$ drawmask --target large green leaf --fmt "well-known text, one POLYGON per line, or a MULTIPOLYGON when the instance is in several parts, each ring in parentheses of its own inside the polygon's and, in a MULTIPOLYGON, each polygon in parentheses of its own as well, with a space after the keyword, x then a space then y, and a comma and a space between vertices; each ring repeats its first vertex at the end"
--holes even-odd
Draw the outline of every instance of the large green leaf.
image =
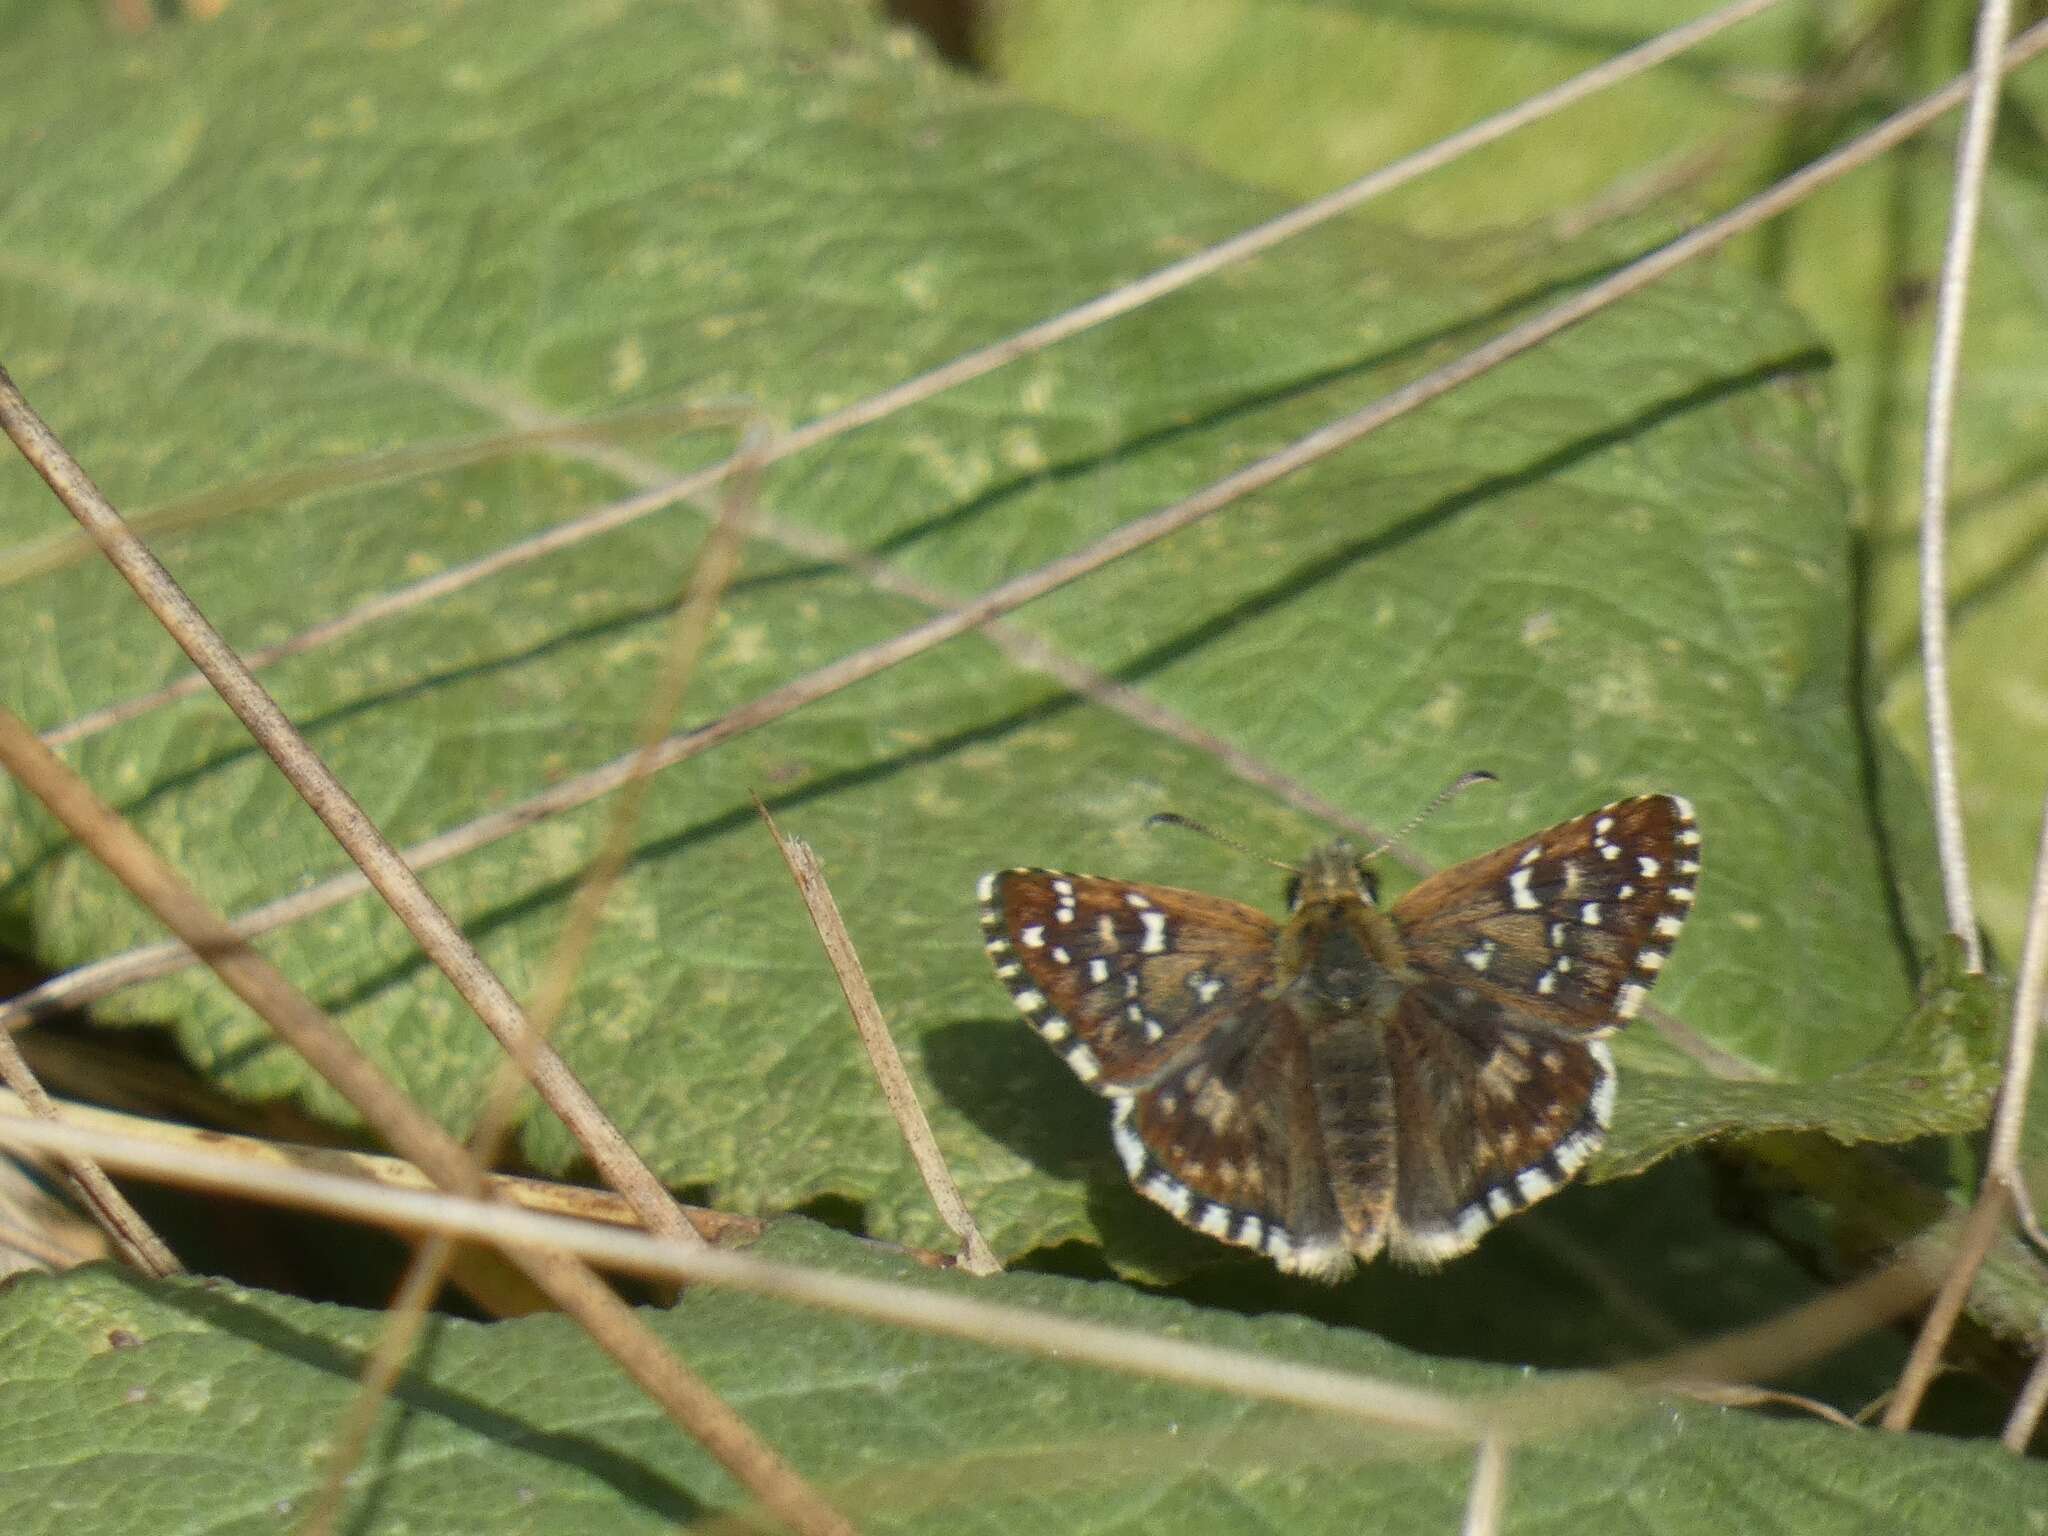
MULTIPOLYGON (((22 83, 0 108, 16 173, 0 191, 0 307, 13 371, 121 504, 143 511, 216 484, 479 430, 684 396, 808 418, 1270 212, 1269 199, 947 75, 841 6, 790 1, 727 14, 645 4, 392 19, 375 6, 282 7, 125 46, 99 43, 72 11, 36 12, 11 45, 22 83)), ((1982 1053, 1911 1029, 1914 935, 1931 885, 1917 846, 1878 838, 1852 657, 1848 529, 1807 331, 1737 273, 1688 273, 1319 467, 1025 611, 1021 623, 1370 818, 1392 823, 1464 768, 1500 773, 1416 834, 1429 857, 1449 862, 1630 791, 1666 787, 1696 801, 1707 840, 1699 909, 1657 999, 1766 1088, 1722 1084, 1650 1026, 1626 1036, 1618 1169, 1700 1136, 1794 1124, 1889 1140, 1978 1120, 1982 1053)), ((969 639, 664 775, 560 1043, 661 1173, 746 1208, 850 1197, 881 1234, 940 1238, 748 790, 817 845, 969 1199, 1006 1253, 1084 1237, 1158 1276, 1212 1254, 1125 1189, 1095 1101, 1012 1019, 979 951, 970 893, 982 869, 1029 861, 1270 897, 1263 872, 1217 849, 1139 830, 1168 805, 1283 851, 1327 835, 1197 753, 1018 669, 969 639)), ((764 506, 964 594, 1031 567, 1365 402, 1633 247, 1423 239, 1355 222, 767 475, 764 506)), ((674 512, 279 668, 270 683, 375 818, 409 842, 624 751, 702 521, 674 512)), ((165 535, 163 554, 233 640, 254 645, 626 490, 627 471, 563 451, 307 498, 165 535)), ((216 705, 183 704, 80 745, 72 759, 229 910, 338 867, 339 855, 216 705)), ((269 940, 271 953, 440 1115, 459 1124, 494 1051, 389 917, 362 901, 269 940)), ((0 591, 5 696, 44 726, 176 673, 180 659, 102 566, 40 557, 0 591)), ((727 603, 690 708, 701 719, 921 617, 922 609, 761 541, 727 603)), ((430 877, 516 991, 530 990, 603 812, 585 810, 430 877)), ((51 966, 155 935, 145 917, 17 796, 0 833, 11 915, 51 966)), ((173 1020, 187 1051, 236 1091, 341 1107, 208 980, 182 977, 104 1005, 109 1017, 173 1020)), ((42 551, 60 515, 14 465, 0 482, 0 538, 42 551)), ((560 1167, 573 1150, 555 1125, 531 1122, 528 1155, 560 1167)), ((729 444, 697 437, 658 450, 669 468, 703 461, 729 444)))
MULTIPOLYGON (((1045 1529, 1078 1533, 1456 1530, 1472 1468, 1471 1453, 1212 1393, 1014 1356, 700 1289, 650 1325, 867 1532, 1045 1529)), ((373 1316, 209 1284, 155 1286, 103 1270, 19 1282, 0 1295, 0 1404, 12 1429, 0 1445, 0 1525, 23 1536, 269 1532, 306 1509, 378 1320, 373 1316), (81 1479, 80 1447, 93 1446, 91 1477, 81 1479)), ((738 1493, 564 1318, 485 1325, 441 1320, 384 1414, 352 1488, 351 1529, 568 1533, 662 1531, 734 1506, 738 1493)), ((2048 1471, 1989 1445, 1867 1434, 1680 1403, 1646 1403, 1589 1427, 1557 1426, 1512 1453, 1504 1528, 1531 1536, 1584 1529, 1588 1516, 1654 1533, 1726 1531, 1732 1518, 1805 1533, 2027 1532, 2048 1494, 2048 1471)), ((1275 1317, 1247 1320, 1096 1284, 1029 1276, 977 1283, 888 1260, 850 1241, 795 1229, 768 1241, 764 1253, 1342 1370, 1453 1396, 1491 1395, 1534 1384, 1522 1370, 1423 1360, 1366 1333, 1275 1317)))

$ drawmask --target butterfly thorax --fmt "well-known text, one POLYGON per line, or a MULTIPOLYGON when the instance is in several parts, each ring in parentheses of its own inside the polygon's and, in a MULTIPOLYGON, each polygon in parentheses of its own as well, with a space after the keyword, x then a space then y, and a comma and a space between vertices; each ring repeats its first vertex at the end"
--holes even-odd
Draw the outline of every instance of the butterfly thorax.
POLYGON ((1311 853, 1290 892, 1290 916, 1279 937, 1275 955, 1274 991, 1304 1023, 1314 1024, 1386 1017, 1412 977, 1393 920, 1377 908, 1372 881, 1349 844, 1338 842, 1311 853))

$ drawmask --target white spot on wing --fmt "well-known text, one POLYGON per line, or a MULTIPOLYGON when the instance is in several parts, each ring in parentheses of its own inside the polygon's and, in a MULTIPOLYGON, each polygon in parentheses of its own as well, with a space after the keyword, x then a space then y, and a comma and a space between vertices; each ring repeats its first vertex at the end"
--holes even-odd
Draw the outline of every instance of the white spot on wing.
POLYGON ((1541 904, 1529 888, 1532 875, 1526 865, 1511 872, 1508 881, 1511 903, 1517 910, 1536 910, 1541 904))
POLYGON ((1166 935, 1167 921, 1164 914, 1151 910, 1141 910, 1139 915, 1146 932, 1140 946, 1140 953, 1151 954, 1163 953, 1166 948, 1166 935))

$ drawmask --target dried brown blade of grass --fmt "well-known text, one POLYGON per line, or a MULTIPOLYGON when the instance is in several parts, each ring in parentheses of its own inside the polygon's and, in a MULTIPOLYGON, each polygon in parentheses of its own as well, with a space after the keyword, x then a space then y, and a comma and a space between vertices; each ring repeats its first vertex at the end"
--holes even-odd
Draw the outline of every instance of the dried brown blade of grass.
MULTIPOLYGON (((494 1070, 468 1144, 480 1170, 495 1164, 513 1127, 522 1085, 534 1074, 533 1054, 563 1016, 611 895, 625 867, 652 778, 645 757, 670 730, 698 666, 718 607, 740 564, 756 479, 750 471, 728 479, 719 517, 705 535, 678 604, 661 667, 636 733, 644 766, 613 803, 600 848, 571 896, 568 918, 545 964, 520 1054, 507 1056, 494 1070)), ((417 1247, 388 1309, 381 1334, 360 1374, 358 1391, 333 1438, 321 1489, 301 1527, 304 1536, 327 1536, 340 1518, 348 1480, 368 1448, 379 1410, 414 1351, 429 1308, 456 1260, 457 1244, 436 1234, 417 1247)))
MULTIPOLYGON (((2025 1454, 2048 1408, 2048 1344, 2044 1344, 2039 1351, 2001 1431, 2001 1445, 2016 1454, 2025 1454)), ((2048 1340, 2048 1314, 2042 1320, 2042 1336, 2048 1340)))
POLYGON ((802 840, 786 837, 757 797, 755 805, 786 862, 840 986, 887 1105, 939 1214, 963 1245, 958 1265, 972 1275, 987 1276, 1001 1272, 1002 1264, 986 1242, 942 1155, 814 852, 802 840))
POLYGON ((1482 1439, 1477 1449, 1474 1469, 1461 1525, 1461 1536, 1499 1536, 1505 1503, 1509 1451, 1506 1442, 1499 1436, 1490 1434, 1482 1439))
MULTIPOLYGON (((429 1190, 437 1186, 413 1163, 394 1156, 280 1141, 193 1126, 62 1100, 55 1100, 57 1122, 112 1133, 131 1140, 149 1140, 165 1147, 211 1150, 224 1157, 278 1168, 330 1173, 396 1189, 429 1190)), ((485 1171, 482 1188, 490 1198, 520 1208, 618 1226, 639 1227, 637 1216, 620 1195, 609 1189, 485 1171)), ((692 1224, 706 1241, 750 1240, 762 1234, 763 1220, 699 1206, 683 1206, 692 1224)), ((14 1095, 0 1091, 0 1118, 20 1118, 30 1113, 14 1095)), ((939 1256, 906 1249, 914 1257, 934 1262, 939 1256)))

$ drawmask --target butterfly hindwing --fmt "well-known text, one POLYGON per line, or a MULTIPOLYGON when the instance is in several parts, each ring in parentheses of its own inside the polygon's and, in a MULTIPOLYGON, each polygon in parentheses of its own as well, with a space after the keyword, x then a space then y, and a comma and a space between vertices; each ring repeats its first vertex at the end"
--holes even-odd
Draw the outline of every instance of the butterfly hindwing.
POLYGON ((1335 1278, 1353 1267, 1317 1119, 1317 1088, 1303 1034, 1275 1003, 1259 999, 1239 1028, 1213 1031, 1192 1058, 1177 1064, 1148 1089, 1118 1102, 1113 1119, 1113 1137, 1134 1187, 1191 1227, 1227 1242, 1259 1250, 1286 1271, 1335 1278))
POLYGON ((1200 1047, 1212 1031, 1234 1027, 1267 984, 1277 925, 1268 916, 1242 904, 1193 892, 1037 869, 1013 869, 983 877, 980 894, 985 948, 1020 1012, 1085 1083, 1110 1096, 1135 1091, 1200 1047))
POLYGON ((1604 1141, 1614 1097, 1613 1063, 1605 1042, 1555 1030, 1547 1020, 1494 1001, 1465 986, 1433 980, 1408 989, 1390 1022, 1386 1038, 1399 1139, 1390 1245, 1398 1258, 1431 1265, 1467 1251, 1497 1222, 1562 1187, 1604 1141))

